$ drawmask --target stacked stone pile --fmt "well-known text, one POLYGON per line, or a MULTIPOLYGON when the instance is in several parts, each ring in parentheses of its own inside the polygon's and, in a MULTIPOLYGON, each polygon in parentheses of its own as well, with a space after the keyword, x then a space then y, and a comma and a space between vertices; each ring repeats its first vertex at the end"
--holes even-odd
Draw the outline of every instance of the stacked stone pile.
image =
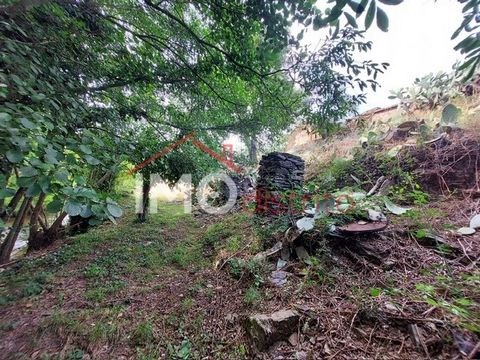
POLYGON ((257 214, 276 215, 283 211, 288 210, 288 198, 285 202, 285 192, 303 186, 304 180, 305 162, 300 157, 286 153, 273 152, 264 156, 263 155, 260 165, 256 194, 256 200, 257 206, 256 210, 257 214))

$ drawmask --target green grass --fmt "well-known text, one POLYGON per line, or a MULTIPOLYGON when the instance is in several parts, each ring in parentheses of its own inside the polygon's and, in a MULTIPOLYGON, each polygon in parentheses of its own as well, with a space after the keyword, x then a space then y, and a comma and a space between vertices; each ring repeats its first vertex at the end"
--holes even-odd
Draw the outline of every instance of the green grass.
POLYGON ((161 204, 159 214, 151 214, 147 223, 139 224, 133 222, 133 215, 127 205, 127 214, 117 226, 106 223, 91 229, 86 233, 77 236, 54 252, 36 259, 26 259, 20 262, 21 266, 8 269, 0 274, 0 304, 5 305, 21 298, 37 296, 47 289, 56 278, 78 276, 84 276, 87 281, 86 300, 100 302, 125 287, 124 278, 136 275, 145 279, 161 272, 168 264, 175 263, 184 268, 202 259, 201 248, 192 235, 199 231, 198 223, 188 214, 184 214, 182 205, 161 204), (182 227, 190 235, 186 237, 178 236, 172 251, 165 248, 164 232, 173 233, 170 229, 182 227), (74 270, 69 269, 73 263, 86 264, 82 266, 76 265, 74 270))
POLYGON ((153 324, 151 320, 144 320, 137 324, 137 325, 133 332, 131 337, 132 341, 135 345, 144 345, 152 342, 153 341, 155 336, 153 324))
POLYGON ((227 245, 236 249, 240 247, 241 239, 240 235, 244 234, 245 224, 249 223, 249 218, 247 213, 238 213, 227 217, 220 222, 210 225, 202 238, 203 245, 206 247, 219 247, 227 245))
POLYGON ((255 287, 251 285, 246 291, 244 295, 244 303, 248 305, 254 305, 258 304, 261 300, 262 296, 260 291, 255 287))

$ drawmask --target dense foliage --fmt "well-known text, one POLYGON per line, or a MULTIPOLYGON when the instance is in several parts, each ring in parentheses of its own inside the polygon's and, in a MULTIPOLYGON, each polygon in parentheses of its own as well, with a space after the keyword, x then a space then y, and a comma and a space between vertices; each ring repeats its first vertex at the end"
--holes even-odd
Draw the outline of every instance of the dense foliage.
MULTIPOLYGON (((364 98, 360 92, 368 86, 377 88, 377 77, 388 65, 369 62, 356 63, 353 54, 357 51, 369 51, 371 43, 362 41, 362 32, 356 29, 361 19, 367 29, 375 22, 385 32, 388 28, 388 19, 384 10, 386 6, 399 4, 403 0, 338 0, 325 2, 325 8, 319 9, 312 0, 256 2, 205 0, 200 2, 107 0, 86 1, 62 0, 10 1, 0 8, 0 122, 1 142, 0 207, 3 220, 15 219, 0 250, 0 261, 6 261, 21 227, 29 219, 30 247, 40 247, 54 240, 66 215, 84 218, 91 224, 121 216, 122 211, 111 195, 112 181, 125 164, 136 164, 172 142, 192 132, 204 143, 220 152, 219 142, 229 134, 237 134, 254 145, 260 140, 274 138, 295 122, 304 121, 320 131, 351 113, 364 98), (329 34, 316 51, 300 46, 303 33, 329 27, 329 34), (300 32, 294 35, 290 30, 293 24, 300 25, 300 32), (52 224, 48 224, 46 213, 56 214, 52 224)), ((168 182, 175 182, 185 172, 195 173, 194 182, 219 165, 191 145, 185 144, 141 170, 144 174, 158 173, 168 182)))

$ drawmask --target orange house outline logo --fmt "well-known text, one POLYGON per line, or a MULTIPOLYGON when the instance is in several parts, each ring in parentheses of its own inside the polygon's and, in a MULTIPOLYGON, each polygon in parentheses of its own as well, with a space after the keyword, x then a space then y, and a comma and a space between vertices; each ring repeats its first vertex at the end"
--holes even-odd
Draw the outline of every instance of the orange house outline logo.
POLYGON ((197 139, 195 138, 196 134, 194 131, 166 147, 141 163, 137 165, 129 171, 130 176, 131 175, 137 172, 149 164, 161 157, 187 141, 191 141, 194 145, 207 154, 219 162, 223 164, 228 168, 237 173, 241 173, 243 169, 235 164, 233 160, 233 144, 222 144, 223 154, 221 155, 212 150, 207 146, 197 139), (228 152, 227 156, 224 155, 228 152))

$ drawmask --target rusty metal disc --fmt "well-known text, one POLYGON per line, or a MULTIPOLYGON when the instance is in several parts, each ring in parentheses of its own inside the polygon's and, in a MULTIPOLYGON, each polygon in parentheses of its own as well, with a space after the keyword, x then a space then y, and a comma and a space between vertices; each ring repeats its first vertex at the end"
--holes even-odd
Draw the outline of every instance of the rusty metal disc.
POLYGON ((346 233, 354 234, 369 233, 376 232, 384 230, 387 226, 388 224, 385 222, 377 222, 361 223, 355 222, 357 223, 353 223, 340 227, 339 228, 340 231, 346 233))

